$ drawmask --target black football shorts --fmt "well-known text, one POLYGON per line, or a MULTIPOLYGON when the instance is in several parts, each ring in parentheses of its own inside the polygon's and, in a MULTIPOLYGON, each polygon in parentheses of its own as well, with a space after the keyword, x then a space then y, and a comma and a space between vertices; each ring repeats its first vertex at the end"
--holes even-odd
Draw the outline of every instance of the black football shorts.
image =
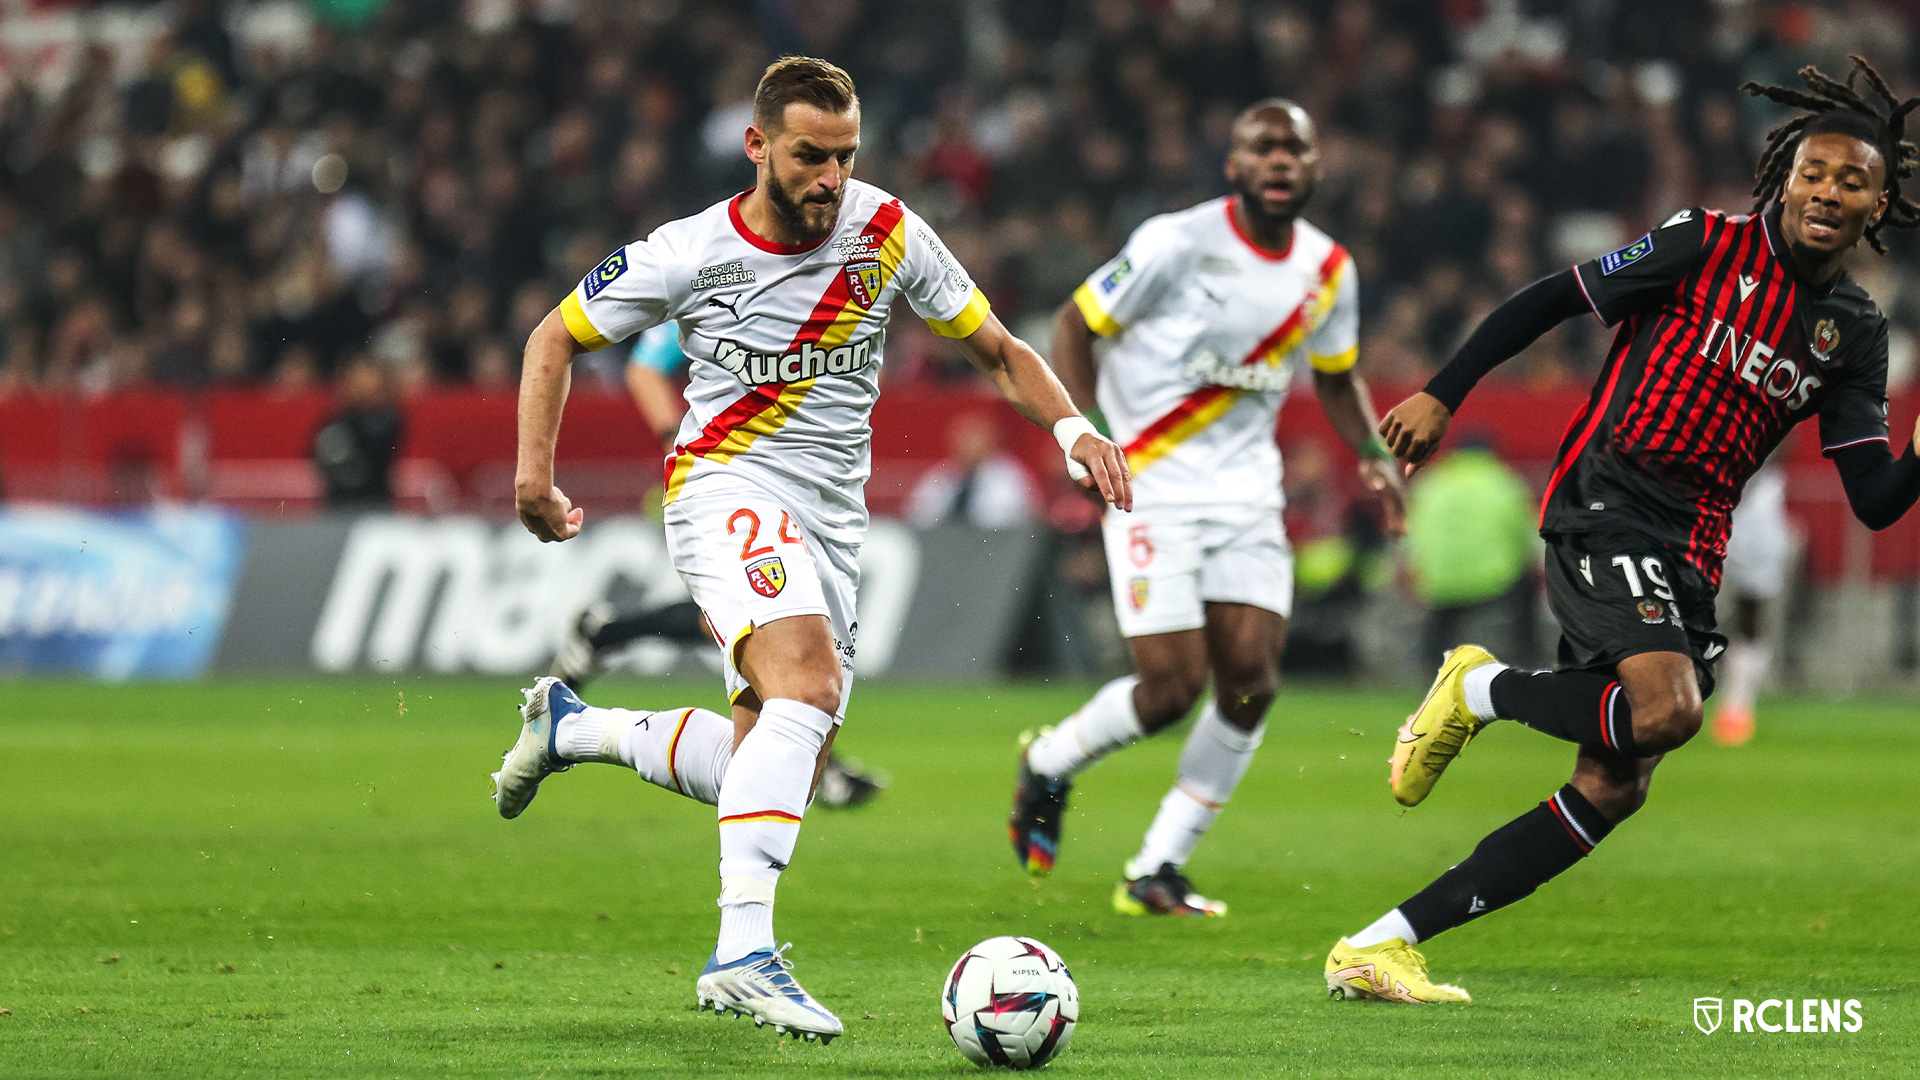
POLYGON ((1545 569, 1548 604, 1562 631, 1557 654, 1560 669, 1607 669, 1626 658, 1651 651, 1679 652, 1693 657, 1703 699, 1711 694, 1714 684, 1712 665, 1724 652, 1728 638, 1716 632, 1715 591, 1694 567, 1652 542, 1631 532, 1564 534, 1547 543, 1545 569))

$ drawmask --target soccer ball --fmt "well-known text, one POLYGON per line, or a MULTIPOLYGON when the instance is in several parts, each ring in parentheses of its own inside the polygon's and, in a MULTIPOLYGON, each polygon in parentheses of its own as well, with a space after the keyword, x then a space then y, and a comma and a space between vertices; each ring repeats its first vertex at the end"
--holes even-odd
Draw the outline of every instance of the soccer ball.
POLYGON ((963 1055, 976 1064, 1026 1069, 1043 1067, 1067 1045, 1076 1024, 1079 1010, 1078 990, 1062 959, 1051 948, 1029 937, 1000 936, 983 941, 962 955, 952 968, 942 993, 942 1015, 951 1038, 963 1055))

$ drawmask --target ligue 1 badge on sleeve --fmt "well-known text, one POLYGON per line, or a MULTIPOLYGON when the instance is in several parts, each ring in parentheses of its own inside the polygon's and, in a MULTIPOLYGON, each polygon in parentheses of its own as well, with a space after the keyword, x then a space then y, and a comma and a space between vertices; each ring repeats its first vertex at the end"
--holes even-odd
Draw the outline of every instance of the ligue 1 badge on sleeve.
POLYGON ((1644 236, 1628 245, 1601 257, 1599 264, 1602 275, 1610 275, 1621 268, 1637 261, 1651 253, 1653 246, 1650 234, 1644 236))
POLYGON ((1705 1034, 1713 1034, 1722 1023, 1722 999, 1702 997, 1694 999, 1694 1020, 1696 1027, 1705 1034))
POLYGON ((746 566, 746 575, 750 586, 756 593, 769 598, 777 597, 783 589, 787 579, 781 557, 775 556, 762 559, 746 566))
POLYGON ((611 254, 583 279, 582 286, 586 299, 592 299, 609 284, 623 274, 628 267, 628 261, 623 248, 611 254))

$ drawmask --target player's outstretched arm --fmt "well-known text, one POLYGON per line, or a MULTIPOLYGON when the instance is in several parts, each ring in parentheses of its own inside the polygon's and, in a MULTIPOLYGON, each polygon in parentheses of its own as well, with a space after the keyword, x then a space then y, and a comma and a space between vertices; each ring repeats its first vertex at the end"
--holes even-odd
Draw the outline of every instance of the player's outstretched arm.
POLYGON ((1408 466, 1408 472, 1424 463, 1439 446, 1452 416, 1470 391, 1488 371, 1523 351, 1543 334, 1569 317, 1591 310, 1574 269, 1570 269, 1534 282, 1489 313, 1447 364, 1422 391, 1393 408, 1381 422, 1378 431, 1390 451, 1408 466))
POLYGON ((1381 439, 1375 435, 1376 418, 1366 384, 1351 367, 1337 372, 1314 370, 1314 385, 1324 413, 1332 427, 1347 446, 1360 456, 1360 470, 1363 482, 1381 498, 1387 535, 1397 537, 1405 534, 1405 491, 1399 472, 1391 466, 1391 458, 1381 439))
POLYGON ((1100 434, 1078 413, 1059 379, 1031 347, 1008 331, 994 314, 989 313, 973 333, 957 340, 969 361, 992 378, 1006 399, 1028 420, 1054 432, 1066 455, 1069 472, 1082 486, 1098 491, 1104 499, 1122 512, 1132 510, 1130 475, 1122 450, 1100 434))
POLYGON ((571 361, 584 350, 568 329, 560 312, 556 307, 531 334, 526 347, 518 404, 515 491, 518 514, 524 526, 543 542, 567 540, 578 533, 583 522, 583 510, 573 507, 553 481, 553 463, 561 414, 570 384, 571 361))
POLYGON ((1920 498, 1920 456, 1916 456, 1916 446, 1920 446, 1920 419, 1917 419, 1911 441, 1899 459, 1893 456, 1888 445, 1878 439, 1842 447, 1829 453, 1840 476, 1853 513, 1859 521, 1874 530, 1885 529, 1896 523, 1920 498))

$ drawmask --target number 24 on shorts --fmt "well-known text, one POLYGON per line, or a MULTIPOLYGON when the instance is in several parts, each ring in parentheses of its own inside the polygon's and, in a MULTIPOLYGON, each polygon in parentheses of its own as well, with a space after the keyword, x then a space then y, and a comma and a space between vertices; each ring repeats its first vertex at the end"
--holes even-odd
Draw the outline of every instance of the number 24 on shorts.
MULTIPOLYGON (((758 544, 762 523, 758 513, 748 508, 739 508, 727 520, 727 533, 735 536, 744 530, 741 557, 749 586, 757 593, 768 598, 777 597, 784 588, 787 578, 785 566, 772 544, 758 544)), ((791 522, 788 514, 783 510, 776 537, 780 543, 799 545, 804 550, 804 541, 790 533, 791 522)))

